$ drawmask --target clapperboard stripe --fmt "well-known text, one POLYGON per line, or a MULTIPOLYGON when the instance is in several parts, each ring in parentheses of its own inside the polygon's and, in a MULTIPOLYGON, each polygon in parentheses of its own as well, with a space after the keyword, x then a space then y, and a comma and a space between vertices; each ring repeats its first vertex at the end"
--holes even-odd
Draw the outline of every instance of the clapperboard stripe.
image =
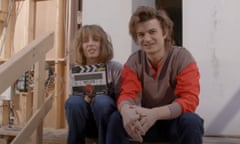
POLYGON ((93 92, 91 96, 95 96, 99 95, 106 94, 108 93, 107 80, 107 76, 106 74, 107 68, 106 64, 97 64, 93 65, 76 65, 72 67, 72 90, 73 95, 86 95, 88 91, 86 91, 86 86, 92 86, 93 88, 93 92))
POLYGON ((89 65, 75 66, 72 68, 72 73, 76 73, 87 72, 93 72, 97 71, 97 69, 101 68, 105 68, 105 65, 103 64, 98 64, 94 65, 89 65))

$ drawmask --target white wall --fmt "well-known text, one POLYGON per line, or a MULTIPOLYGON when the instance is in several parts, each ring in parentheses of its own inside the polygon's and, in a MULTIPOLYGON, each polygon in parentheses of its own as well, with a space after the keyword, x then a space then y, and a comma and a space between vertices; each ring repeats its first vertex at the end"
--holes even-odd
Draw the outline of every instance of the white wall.
POLYGON ((129 35, 128 34, 128 24, 129 16, 131 12, 131 1, 127 0, 83 0, 83 14, 82 21, 83 25, 86 24, 97 24, 101 25, 104 29, 110 36, 112 40, 114 48, 114 59, 115 59, 123 63, 127 58, 127 57, 131 50, 130 46, 131 44, 131 39, 129 35))
POLYGON ((114 49, 114 60, 116 60, 122 63, 124 63, 125 62, 132 51, 132 40, 128 32, 128 22, 132 13, 133 9, 135 9, 137 4, 138 5, 154 5, 154 0, 101 0, 83 0, 83 14, 82 21, 83 25, 86 24, 98 24, 102 26, 111 37, 113 43, 114 49))
POLYGON ((205 124, 206 134, 211 135, 235 135, 240 136, 240 127, 239 123, 240 117, 240 77, 239 73, 240 69, 240 43, 240 8, 239 10, 240 0, 183 0, 183 45, 192 52, 198 62, 201 74, 201 86, 200 105, 198 111, 205 120, 205 124))
POLYGON ((12 87, 7 88, 3 93, 0 93, 0 101, 7 100, 12 100, 13 99, 12 94, 13 94, 12 91, 12 87))

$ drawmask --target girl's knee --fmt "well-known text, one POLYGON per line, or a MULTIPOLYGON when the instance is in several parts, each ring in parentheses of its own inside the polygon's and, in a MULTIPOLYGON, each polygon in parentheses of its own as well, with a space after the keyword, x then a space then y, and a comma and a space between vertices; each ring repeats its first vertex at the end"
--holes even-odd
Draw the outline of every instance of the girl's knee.
POLYGON ((97 96, 93 99, 92 106, 93 108, 98 110, 111 107, 115 106, 114 100, 109 96, 105 95, 100 95, 102 96, 97 96))
POLYGON ((68 108, 75 109, 81 109, 79 108, 83 107, 81 108, 86 107, 87 103, 86 102, 83 98, 82 96, 71 96, 66 100, 65 105, 65 109, 70 109, 68 108))

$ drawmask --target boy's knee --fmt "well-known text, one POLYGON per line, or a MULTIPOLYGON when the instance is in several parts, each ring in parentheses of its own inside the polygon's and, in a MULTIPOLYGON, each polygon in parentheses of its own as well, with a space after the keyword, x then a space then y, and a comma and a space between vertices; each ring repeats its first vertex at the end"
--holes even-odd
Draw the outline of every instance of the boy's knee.
POLYGON ((180 120, 179 124, 183 127, 187 128, 188 129, 195 129, 200 128, 202 131, 203 127, 203 119, 201 117, 194 113, 188 112, 190 113, 186 113, 181 116, 180 115, 180 120))
POLYGON ((113 112, 110 118, 111 122, 117 122, 115 123, 119 122, 122 122, 121 116, 119 112, 118 111, 114 111, 116 112, 113 112))

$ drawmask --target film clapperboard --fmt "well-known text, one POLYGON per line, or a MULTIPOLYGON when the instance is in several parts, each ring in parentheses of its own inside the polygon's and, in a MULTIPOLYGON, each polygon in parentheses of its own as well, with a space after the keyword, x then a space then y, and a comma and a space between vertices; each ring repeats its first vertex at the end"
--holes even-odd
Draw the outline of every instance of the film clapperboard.
POLYGON ((98 95, 107 94, 108 90, 107 85, 107 69, 106 64, 96 64, 94 65, 81 65, 72 67, 72 75, 73 79, 72 84, 72 89, 73 95, 79 95, 83 96, 87 95, 91 97, 97 96, 98 95))

